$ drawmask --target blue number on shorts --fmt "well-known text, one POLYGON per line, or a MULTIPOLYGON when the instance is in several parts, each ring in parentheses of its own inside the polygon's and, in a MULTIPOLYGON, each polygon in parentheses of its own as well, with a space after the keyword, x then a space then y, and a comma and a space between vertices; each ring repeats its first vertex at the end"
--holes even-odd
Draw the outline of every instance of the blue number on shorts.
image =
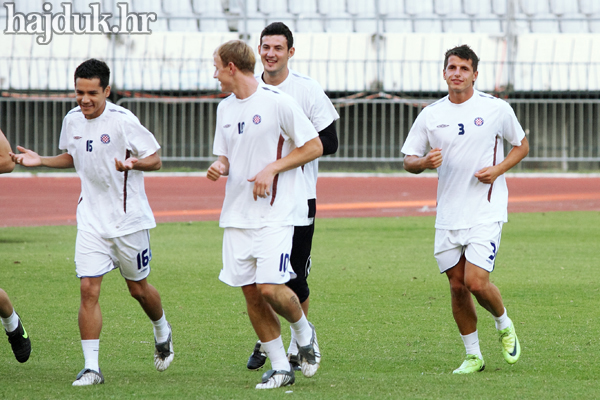
POLYGON ((491 245, 493 249, 493 254, 489 256, 489 259, 493 261, 495 259, 496 253, 496 245, 492 242, 490 242, 491 245))
POLYGON ((464 128, 464 124, 460 123, 458 124, 459 128, 459 133, 457 134, 461 135, 464 135, 465 131, 464 128))
POLYGON ((289 254, 282 253, 280 257, 280 262, 279 271, 283 273, 284 273, 287 271, 287 267, 290 259, 289 254))
POLYGON ((142 267, 147 267, 151 258, 151 253, 149 249, 146 249, 139 253, 138 252, 137 259, 138 270, 142 269, 142 267))
POLYGON ((87 140, 86 143, 86 152, 92 152, 93 148, 92 146, 93 140, 87 140))

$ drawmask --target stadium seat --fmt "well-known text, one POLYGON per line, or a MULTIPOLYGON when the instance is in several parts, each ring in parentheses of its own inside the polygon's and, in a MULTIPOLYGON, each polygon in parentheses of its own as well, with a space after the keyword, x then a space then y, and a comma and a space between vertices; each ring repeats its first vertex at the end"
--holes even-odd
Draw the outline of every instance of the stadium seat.
POLYGON ((198 18, 198 29, 203 32, 228 32, 229 28, 222 5, 221 0, 191 0, 191 8, 192 14, 198 18))
POLYGON ((549 0, 550 12, 555 15, 558 21, 559 29, 560 33, 584 33, 589 31, 589 27, 585 15, 579 12, 579 7, 577 1, 567 0, 549 0))
POLYGON ((152 12, 157 14, 157 20, 151 24, 151 28, 153 32, 157 32, 168 31, 169 27, 167 16, 162 9, 160 0, 129 0, 132 10, 139 13, 148 13, 152 12))
POLYGON ((174 31, 191 32, 199 30, 199 21, 194 17, 192 5, 189 0, 172 1, 166 0, 162 0, 162 8, 164 13, 168 19, 168 27, 170 31, 174 31))
POLYGON ((383 31, 387 33, 405 33, 412 32, 412 25, 410 16, 404 12, 404 2, 393 0, 380 0, 380 4, 379 11, 383 20, 383 31))
POLYGON ((288 12, 293 15, 296 21, 296 31, 301 32, 319 32, 324 30, 322 21, 317 11, 317 0, 306 0, 302 1, 295 1, 289 2, 288 8, 288 12))
POLYGON ((412 30, 415 33, 441 33, 442 29, 441 20, 433 13, 433 4, 432 0, 419 1, 417 2, 409 0, 404 0, 405 13, 410 16, 411 20, 412 30))
POLYGON ((579 9, 581 13, 585 15, 588 19, 589 28, 589 32, 594 33, 600 33, 600 20, 597 19, 600 18, 600 2, 596 0, 579 0, 579 9))
POLYGON ((265 24, 267 25, 273 22, 282 22, 286 24, 292 31, 296 31, 296 25, 294 16, 288 12, 287 2, 279 0, 257 0, 257 8, 260 13, 264 15, 265 19, 265 24))
POLYGON ((462 0, 444 0, 434 2, 434 13, 441 19, 442 29, 443 32, 450 32, 463 33, 472 31, 472 24, 467 14, 462 11, 462 0))
POLYGON ((507 12, 507 1, 505 0, 490 0, 491 2, 491 9, 492 13, 498 16, 505 16, 507 12))
POLYGON ((549 1, 533 0, 519 0, 518 3, 517 12, 525 15, 528 23, 530 32, 535 33, 558 33, 559 29, 558 20, 555 15, 550 13, 549 5, 549 1))
POLYGON ((463 13, 467 15, 470 19, 472 32, 482 33, 501 34, 503 31, 503 15, 501 14, 494 13, 492 9, 492 1, 490 0, 483 1, 479 0, 463 0, 463 13))
MULTIPOLYGON (((353 32, 370 33, 376 33, 378 30, 378 14, 375 3, 374 1, 356 0, 347 0, 347 12, 352 16, 353 22, 353 32)), ((380 26, 379 30, 382 31, 384 28, 380 26)))
POLYGON ((352 28, 351 16, 346 11, 346 0, 317 0, 317 11, 324 19, 324 32, 352 32, 353 26, 352 28))
POLYGON ((579 0, 579 11, 587 16, 590 16, 600 14, 600 2, 597 0, 579 0))
POLYGON ((247 34, 251 34, 259 32, 266 26, 264 16, 258 12, 258 7, 257 0, 228 0, 222 3, 224 8, 224 15, 227 17, 239 16, 239 19, 228 20, 229 31, 236 32, 242 32, 246 31, 247 34))

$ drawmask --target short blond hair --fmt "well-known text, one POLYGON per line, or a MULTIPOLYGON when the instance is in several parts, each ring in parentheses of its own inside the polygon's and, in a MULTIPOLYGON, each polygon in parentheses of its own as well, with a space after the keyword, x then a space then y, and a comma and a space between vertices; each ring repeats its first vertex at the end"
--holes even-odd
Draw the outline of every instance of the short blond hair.
POLYGON ((215 54, 219 56, 223 65, 226 66, 231 62, 242 72, 248 72, 254 75, 254 71, 256 60, 254 53, 251 47, 241 40, 231 40, 221 45, 215 50, 215 54))

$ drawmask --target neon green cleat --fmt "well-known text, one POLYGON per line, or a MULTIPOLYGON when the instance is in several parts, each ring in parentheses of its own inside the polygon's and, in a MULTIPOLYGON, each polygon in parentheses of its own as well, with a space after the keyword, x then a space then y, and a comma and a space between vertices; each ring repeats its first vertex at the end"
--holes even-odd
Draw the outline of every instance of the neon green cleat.
POLYGON ((509 327, 499 331, 500 335, 499 339, 502 345, 502 352, 505 359, 507 363, 512 364, 516 363, 520 357, 521 351, 521 347, 515 331, 514 325, 511 321, 511 325, 509 327))
POLYGON ((466 374, 483 371, 485 368, 485 364, 484 360, 480 358, 476 355, 467 354, 465 359, 459 368, 455 369, 452 374, 466 374))

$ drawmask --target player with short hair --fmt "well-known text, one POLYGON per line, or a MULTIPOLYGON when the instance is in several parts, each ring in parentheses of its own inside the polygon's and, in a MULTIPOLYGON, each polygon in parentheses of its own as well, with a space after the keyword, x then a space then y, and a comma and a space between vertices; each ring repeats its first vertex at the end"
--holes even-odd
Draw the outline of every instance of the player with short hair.
POLYGON ((222 91, 233 93, 219 104, 213 151, 219 158, 208 168, 207 177, 213 181, 228 175, 225 197, 219 224, 224 228, 223 249, 223 266, 219 279, 230 286, 242 288, 246 301, 249 318, 272 364, 272 369, 265 373, 256 389, 269 389, 294 384, 295 378, 294 371, 289 364, 283 344, 278 314, 290 322, 298 341, 302 373, 309 378, 316 373, 321 359, 315 330, 304 314, 298 297, 284 284, 295 274, 289 261, 294 226, 306 220, 308 212, 304 179, 299 167, 322 155, 322 144, 315 129, 294 100, 276 88, 268 85, 260 86, 254 75, 255 58, 252 49, 242 41, 236 40, 222 44, 214 53, 215 77, 220 82, 222 91))
MULTIPOLYGON (((14 309, 9 297, 3 289, 0 289, 0 319, 3 326, 16 359, 21 363, 26 362, 29 358, 31 351, 31 344, 29 336, 23 326, 19 316, 14 309)), ((0 174, 5 173, 9 173, 13 171, 15 164, 10 155, 12 151, 10 144, 2 131, 0 129, 0 174)))
POLYGON ((520 358, 521 349, 513 323, 508 316, 499 290, 488 278, 493 270, 500 243, 502 224, 507 221, 508 191, 504 173, 516 165, 528 154, 529 144, 513 110, 507 102, 473 89, 477 74, 478 57, 470 47, 464 45, 448 50, 445 55, 443 76, 448 86, 449 95, 428 106, 419 114, 401 150, 405 154, 404 168, 409 172, 418 174, 427 169, 438 169, 438 185, 435 245, 434 254, 441 273, 446 273, 450 286, 453 315, 464 343, 467 355, 462 365, 452 372, 456 374, 465 374, 484 370, 485 366, 478 339, 476 310, 471 294, 475 296, 479 304, 493 315, 499 333, 504 359, 512 365, 520 358), (513 147, 504 159, 503 140, 507 140, 513 147))
POLYGON ((149 230, 157 225, 144 190, 143 171, 159 170, 162 164, 157 152, 160 147, 154 137, 129 110, 108 102, 110 69, 103 61, 89 59, 77 67, 74 76, 77 107, 68 112, 63 121, 59 149, 67 151, 55 157, 41 157, 33 151, 20 147, 21 154, 11 154, 14 161, 28 167, 43 166, 53 168, 75 168, 81 180, 82 189, 77 208, 77 233, 75 257, 76 273, 80 281, 81 301, 78 319, 85 365, 73 383, 74 387, 105 383, 98 363, 99 343, 102 321, 99 299, 103 275, 118 267, 125 279, 130 293, 140 304, 154 326, 155 346, 154 363, 158 371, 166 370, 174 357, 171 328, 165 317, 159 292, 147 282, 152 256, 149 239, 149 230))
MULTIPOLYGON (((283 22, 275 22, 265 27, 261 33, 258 51, 264 68, 263 74, 255 76, 259 82, 274 86, 293 97, 298 103, 317 131, 323 147, 323 155, 333 154, 337 151, 338 143, 335 121, 340 118, 337 111, 317 81, 289 69, 288 62, 295 52, 292 32, 283 22)), ((307 189, 308 219, 305 225, 295 225, 290 261, 297 275, 295 279, 290 280, 287 284, 297 295, 301 303, 304 314, 308 316, 310 300, 310 292, 307 279, 312 267, 311 256, 312 241, 314 233, 314 219, 316 215, 316 188, 318 172, 318 158, 302 166, 307 189)), ((259 340, 247 362, 247 368, 253 370, 261 368, 266 360, 266 355, 259 340)), ((288 359, 296 370, 300 369, 297 344, 293 329, 287 352, 288 359)))

